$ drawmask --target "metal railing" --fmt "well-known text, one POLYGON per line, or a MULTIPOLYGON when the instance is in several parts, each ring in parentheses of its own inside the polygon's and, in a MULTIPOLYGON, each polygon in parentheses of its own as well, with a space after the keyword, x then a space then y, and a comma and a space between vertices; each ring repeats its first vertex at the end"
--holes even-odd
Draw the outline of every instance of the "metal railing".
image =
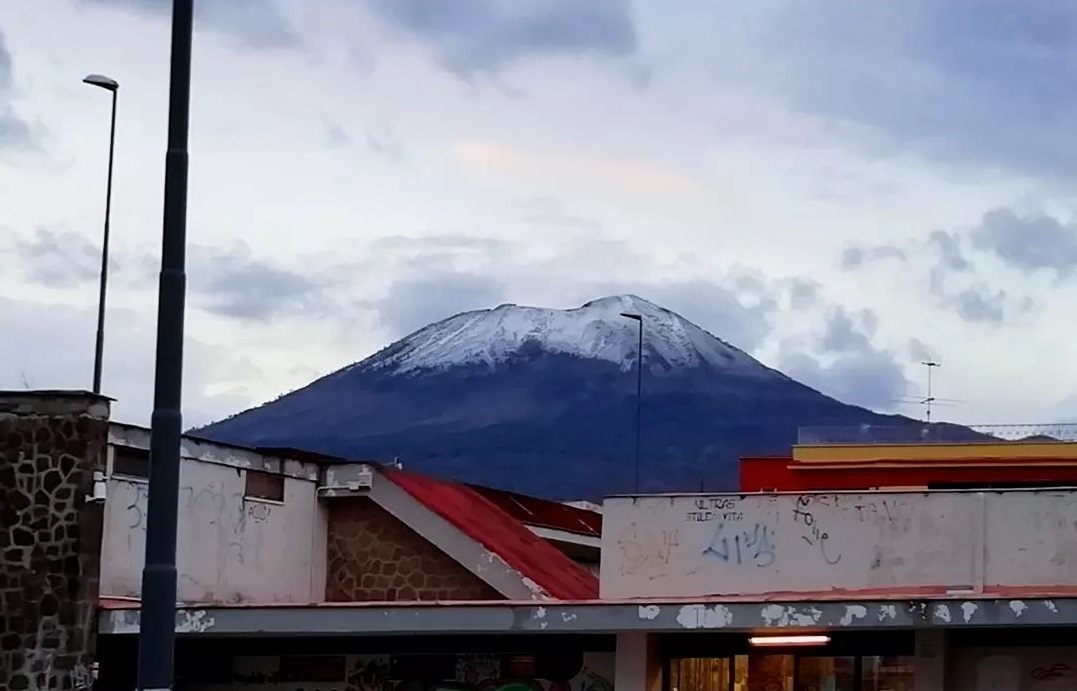
POLYGON ((1077 442, 1077 423, 980 425, 958 425, 950 423, 921 423, 901 426, 877 426, 873 425, 822 427, 801 427, 798 431, 798 445, 806 446, 817 445, 919 444, 976 443, 1007 443, 1053 442, 1068 443, 1077 442))

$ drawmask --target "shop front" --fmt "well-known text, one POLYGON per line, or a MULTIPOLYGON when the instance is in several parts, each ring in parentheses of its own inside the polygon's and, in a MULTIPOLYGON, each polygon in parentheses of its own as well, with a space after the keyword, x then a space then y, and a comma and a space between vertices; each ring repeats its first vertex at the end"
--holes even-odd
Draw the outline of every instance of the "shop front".
POLYGON ((661 644, 666 672, 666 691, 913 691, 915 675, 914 634, 910 632, 865 632, 850 634, 751 637, 745 634, 715 634, 673 635, 664 637, 661 644))

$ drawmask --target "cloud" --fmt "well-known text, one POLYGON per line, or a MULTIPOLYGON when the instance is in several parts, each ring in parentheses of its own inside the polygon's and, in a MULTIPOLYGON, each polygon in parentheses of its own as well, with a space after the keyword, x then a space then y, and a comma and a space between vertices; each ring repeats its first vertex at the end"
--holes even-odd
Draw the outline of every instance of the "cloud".
MULTIPOLYGON (((320 266, 320 274, 306 274, 255 256, 245 243, 236 242, 227 247, 192 245, 187 250, 188 290, 195 305, 216 316, 259 322, 299 316, 317 318, 327 315, 336 303, 330 289, 339 285, 336 276, 344 272, 338 265, 328 264, 324 259, 296 261, 301 266, 320 266)), ((0 232, 0 257, 9 258, 2 266, 9 266, 31 283, 49 288, 74 289, 99 280, 101 248, 76 232, 38 227, 28 239, 11 232, 0 232)), ((144 288, 154 283, 159 271, 159 260, 148 252, 110 247, 110 276, 121 279, 129 287, 144 288)))
POLYGON ((0 234, 0 239, 7 237, 7 242, 0 246, 0 255, 8 255, 14 260, 11 265, 19 268, 28 281, 45 287, 56 288, 72 288, 89 281, 97 280, 100 270, 101 250, 82 235, 71 231, 38 227, 30 239, 24 239, 10 232, 0 234))
POLYGON ((392 282, 387 293, 378 303, 377 307, 381 323, 386 327, 393 339, 401 338, 432 323, 465 311, 492 308, 503 301, 505 287, 500 281, 486 276, 445 271, 440 273, 428 273, 392 282))
MULTIPOLYGON (((323 316, 331 311, 334 302, 328 290, 331 280, 317 278, 254 256, 246 243, 237 242, 226 248, 193 245, 188 252, 190 259, 190 287, 203 309, 219 316, 264 322, 276 318, 301 316, 314 317, 323 316)), ((334 273, 333 267, 322 266, 321 271, 330 277, 334 273)))
POLYGON ((858 269, 867 263, 887 259, 892 259, 903 261, 907 259, 906 251, 898 247, 887 245, 877 246, 853 246, 845 248, 841 254, 839 264, 843 270, 853 270, 858 269))
MULTIPOLYGON (((0 350, 0 389, 89 389, 91 384, 96 316, 95 310, 34 301, 17 301, 0 297, 0 350)), ((103 393, 117 399, 113 419, 148 425, 152 404, 155 334, 152 322, 128 310, 110 309, 106 324, 103 381, 103 393)), ((258 377, 248 361, 236 358, 227 349, 215 347, 188 336, 185 345, 184 368, 184 423, 190 427, 220 418, 251 403, 238 379, 258 377)))
POLYGON ((937 251, 940 268, 950 271, 962 272, 971 269, 971 264, 965 256, 962 247, 962 238, 957 234, 935 229, 929 236, 927 243, 937 251))
POLYGON ((869 247, 849 246, 840 254, 839 263, 844 270, 860 269, 869 261, 891 258, 900 259, 905 274, 919 269, 925 272, 928 292, 938 307, 951 311, 968 324, 1001 325, 1013 313, 1029 312, 1037 303, 1028 295, 1015 295, 988 283, 1001 280, 996 271, 990 272, 980 266, 988 255, 998 258, 1006 265, 1026 274, 1040 270, 1054 273, 1058 279, 1068 278, 1077 266, 1077 227, 1062 223, 1044 214, 1020 216, 1007 207, 988 211, 974 228, 955 231, 935 230, 921 238, 911 238, 903 243, 869 247))
POLYGON ((592 55, 611 59, 632 56, 638 50, 638 41, 628 0, 604 0, 582 3, 571 0, 548 0, 538 3, 523 3, 512 0, 456 0, 447 3, 440 0, 368 0, 367 4, 374 13, 387 23, 429 44, 444 67, 463 79, 470 79, 479 73, 496 73, 513 64, 530 58, 560 55, 592 55))
POLYGON ((4 31, 0 30, 0 152, 7 150, 35 148, 37 144, 36 130, 29 122, 16 112, 11 104, 13 97, 14 82, 13 71, 13 58, 7 47, 4 31))
POLYGON ((962 319, 970 323, 988 323, 999 324, 1005 320, 1006 292, 1002 290, 993 292, 981 283, 952 295, 944 295, 943 304, 954 308, 962 319))
POLYGON ((878 410, 891 410, 900 396, 904 395, 909 386, 904 367, 897 353, 889 349, 875 347, 872 340, 878 324, 878 317, 871 309, 852 313, 842 306, 832 305, 828 310, 820 333, 809 339, 790 339, 782 343, 779 356, 779 369, 795 379, 841 401, 878 410))
POLYGON ((899 3, 862 3, 807 0, 800 2, 759 3, 774 15, 765 18, 753 43, 773 57, 753 74, 759 80, 759 69, 797 108, 836 120, 862 124, 882 135, 897 149, 913 149, 940 159, 979 166, 992 165, 1036 174, 1072 176, 1077 170, 1077 143, 1069 134, 1077 112, 1077 97, 1065 79, 1077 61, 1076 7, 1051 0, 1029 0, 1018 7, 1006 0, 939 2, 932 0, 911 0, 899 3))
POLYGON ((980 224, 972 230, 971 235, 974 243, 979 249, 994 254, 1007 265, 1027 274, 1039 271, 1054 273, 1058 280, 1069 279, 1077 266, 1077 227, 1071 222, 1065 224, 1043 213, 1020 215, 1008 208, 999 208, 985 214, 980 224))
POLYGON ((862 352, 870 348, 870 332, 874 332, 877 321, 877 316, 869 310, 863 310, 859 316, 860 324, 854 318, 845 308, 832 308, 826 318, 823 334, 820 340, 820 345, 825 351, 837 353, 862 352))
POLYGON ((651 282, 639 288, 643 296, 659 305, 673 310, 723 340, 747 352, 752 352, 761 346, 772 330, 771 318, 778 308, 777 299, 762 282, 755 286, 741 284, 739 288, 734 284, 700 280, 651 282))
POLYGON ((815 304, 820 298, 820 293, 821 287, 819 283, 810 279, 798 278, 794 278, 787 281, 788 295, 788 303, 791 310, 798 311, 804 310, 815 304))
MULTIPOLYGON (((205 26, 236 37, 249 47, 262 49, 289 48, 298 47, 302 42, 299 33, 271 0, 195 0, 195 27, 205 26)), ((117 6, 141 12, 154 13, 164 17, 170 17, 172 4, 169 0, 81 0, 88 4, 117 6)))
POLYGON ((529 225, 544 225, 576 230, 597 231, 602 228, 601 224, 596 220, 568 212, 560 200, 547 196, 537 196, 517 199, 510 205, 517 213, 520 220, 529 225))

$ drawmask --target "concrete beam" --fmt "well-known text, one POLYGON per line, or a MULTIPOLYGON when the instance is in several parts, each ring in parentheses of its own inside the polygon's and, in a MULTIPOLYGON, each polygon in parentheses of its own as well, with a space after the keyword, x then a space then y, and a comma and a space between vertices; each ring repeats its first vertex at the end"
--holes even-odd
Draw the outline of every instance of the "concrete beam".
MULTIPOLYGON (((1056 599, 1024 599, 761 602, 669 602, 505 603, 385 605, 375 604, 333 606, 191 607, 177 612, 177 634, 226 636, 256 634, 266 636, 328 635, 356 635, 566 633, 724 631, 882 629, 963 628, 1001 626, 1077 626, 1077 598, 1056 599)), ((139 630, 139 610, 133 609, 101 611, 98 623, 102 634, 136 634, 139 630)))

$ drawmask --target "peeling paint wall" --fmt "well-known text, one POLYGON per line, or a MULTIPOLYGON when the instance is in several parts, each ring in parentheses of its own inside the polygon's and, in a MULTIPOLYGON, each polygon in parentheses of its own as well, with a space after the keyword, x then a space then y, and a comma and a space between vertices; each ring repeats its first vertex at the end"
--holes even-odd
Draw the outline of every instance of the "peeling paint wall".
MULTIPOLYGON (((289 476, 284 478, 284 502, 244 497, 246 468, 184 458, 182 462, 177 555, 179 600, 186 602, 307 602, 324 599, 324 541, 319 544, 315 537, 324 534, 325 514, 317 504, 316 482, 289 476)), ((101 580, 102 596, 139 597, 144 559, 148 483, 142 480, 113 477, 108 481, 101 580)))
POLYGON ((788 592, 865 591, 906 588, 929 588, 962 591, 998 586, 1058 586, 1077 582, 1077 492, 1050 491, 983 493, 938 492, 670 496, 608 499, 604 508, 601 590, 602 597, 649 597, 724 594, 757 595, 788 592))

